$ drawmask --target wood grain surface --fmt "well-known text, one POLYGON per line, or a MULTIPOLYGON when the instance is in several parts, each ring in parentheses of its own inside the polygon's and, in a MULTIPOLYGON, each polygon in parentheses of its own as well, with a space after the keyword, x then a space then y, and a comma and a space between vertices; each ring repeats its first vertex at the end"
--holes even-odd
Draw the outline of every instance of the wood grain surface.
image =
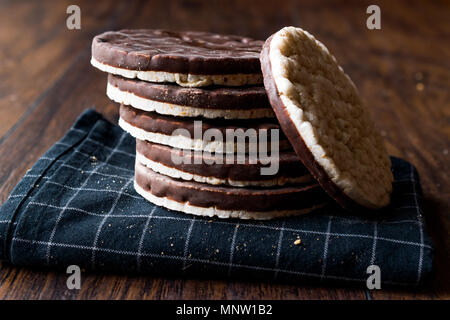
POLYGON ((81 30, 67 30, 66 25, 66 9, 73 1, 0 1, 0 204, 6 200, 11 190, 39 157, 66 132, 84 109, 93 106, 113 122, 118 118, 118 106, 105 97, 106 75, 95 69, 89 63, 91 38, 100 32, 125 28, 165 28, 177 30, 200 30, 244 35, 264 39, 284 26, 295 25, 308 30, 325 43, 357 85, 387 143, 390 154, 407 159, 417 167, 422 181, 426 202, 425 219, 436 246, 435 275, 432 283, 425 288, 412 290, 388 290, 368 291, 356 288, 287 285, 283 284, 152 277, 83 273, 81 290, 67 290, 65 273, 14 267, 4 264, 0 265, 0 299, 296 299, 450 299, 450 155, 450 107, 449 103, 450 67, 450 3, 446 1, 376 1, 381 9, 381 30, 367 30, 366 25, 366 7, 373 2, 355 1, 170 1, 75 1, 81 7, 81 30))

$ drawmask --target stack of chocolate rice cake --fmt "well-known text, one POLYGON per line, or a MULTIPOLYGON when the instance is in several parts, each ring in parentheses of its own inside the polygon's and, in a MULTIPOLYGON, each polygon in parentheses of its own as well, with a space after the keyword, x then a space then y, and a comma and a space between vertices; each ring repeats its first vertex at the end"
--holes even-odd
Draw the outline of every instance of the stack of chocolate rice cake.
POLYGON ((268 219, 283 216, 307 213, 325 204, 329 198, 301 163, 279 126, 269 102, 264 88, 259 57, 263 42, 241 37, 198 32, 172 32, 160 30, 123 30, 116 32, 106 32, 93 38, 91 63, 97 68, 108 73, 107 96, 120 104, 120 116, 119 125, 136 139, 135 190, 153 204, 195 215, 236 218, 268 219), (259 141, 254 141, 249 137, 253 134, 259 141), (267 146, 263 140, 267 136, 267 146))

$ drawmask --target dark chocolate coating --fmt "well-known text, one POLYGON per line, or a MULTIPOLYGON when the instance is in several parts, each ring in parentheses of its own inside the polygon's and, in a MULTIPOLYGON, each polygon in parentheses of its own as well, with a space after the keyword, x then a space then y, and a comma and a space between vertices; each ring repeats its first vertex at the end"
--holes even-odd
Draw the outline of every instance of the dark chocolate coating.
POLYGON ((234 163, 227 163, 225 158, 222 164, 215 161, 205 161, 205 158, 212 159, 216 157, 214 154, 207 154, 199 152, 189 152, 163 145, 137 139, 136 142, 136 150, 147 158, 168 167, 177 169, 181 171, 206 177, 211 177, 223 179, 229 179, 237 181, 254 181, 269 180, 280 177, 300 177, 305 175, 309 175, 309 171, 302 165, 297 155, 293 151, 283 152, 279 153, 279 169, 276 175, 261 175, 260 169, 269 165, 260 162, 254 163, 250 163, 248 154, 245 157, 245 163, 238 163, 236 157, 234 157, 234 163), (172 162, 172 153, 175 153, 179 159, 189 159, 189 161, 184 161, 180 164, 172 162), (202 161, 195 161, 194 158, 200 158, 202 161))
POLYGON ((295 151, 304 165, 327 193, 339 204, 344 208, 351 211, 358 211, 364 208, 349 197, 332 181, 325 171, 316 161, 313 155, 306 145, 289 114, 280 97, 272 74, 271 63, 269 57, 270 45, 273 35, 266 40, 261 53, 261 64, 263 75, 264 85, 270 101, 280 125, 295 151))
POLYGON ((151 132, 159 133, 171 136, 174 130, 182 128, 188 130, 192 138, 194 135, 194 121, 198 120, 202 120, 202 132, 212 128, 220 130, 225 138, 227 129, 243 129, 244 131, 250 128, 254 128, 257 132, 262 129, 267 129, 270 140, 270 130, 278 128, 280 141, 286 140, 286 137, 284 136, 276 119, 238 119, 240 120, 218 119, 189 118, 161 115, 154 112, 149 112, 134 108, 130 106, 121 104, 120 107, 120 117, 128 123, 135 127, 151 132))
POLYGON ((205 32, 178 32, 163 30, 139 29, 141 30, 125 30, 105 32, 94 37, 92 44, 92 56, 99 62, 115 67, 140 71, 160 71, 176 73, 204 75, 242 74, 261 74, 259 55, 263 42, 241 36, 223 35, 205 32))
POLYGON ((147 99, 176 105, 212 109, 240 110, 247 109, 267 109, 271 107, 267 97, 266 92, 263 86, 229 87, 191 88, 182 87, 174 84, 161 84, 125 78, 120 76, 108 74, 108 83, 122 91, 133 93, 135 95, 147 99))
POLYGON ((265 189, 224 187, 212 186, 195 182, 187 182, 167 177, 157 173, 137 162, 135 170, 135 179, 137 184, 143 189, 158 197, 166 197, 172 200, 182 203, 189 202, 191 205, 205 208, 214 207, 224 210, 244 210, 254 212, 261 212, 279 210, 298 210, 304 208, 309 208, 324 203, 330 199, 317 183, 306 185, 286 187, 270 188, 265 189))

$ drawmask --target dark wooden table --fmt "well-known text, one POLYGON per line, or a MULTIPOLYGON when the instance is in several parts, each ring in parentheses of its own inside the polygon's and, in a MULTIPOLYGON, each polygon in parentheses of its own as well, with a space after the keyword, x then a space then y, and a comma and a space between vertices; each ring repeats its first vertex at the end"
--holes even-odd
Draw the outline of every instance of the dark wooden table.
POLYGON ((390 154, 408 159, 417 166, 422 180, 426 203, 426 220, 436 246, 436 274, 432 284, 427 288, 412 291, 392 290, 370 291, 352 288, 302 286, 173 278, 140 277, 83 273, 82 290, 66 290, 66 274, 45 270, 34 270, 0 264, 0 299, 261 299, 380 299, 387 298, 450 299, 450 210, 449 206, 450 184, 450 120, 449 90, 450 78, 450 3, 442 1, 376 1, 381 9, 381 30, 367 30, 366 25, 366 8, 372 2, 350 1, 178 1, 76 1, 81 8, 81 30, 67 30, 66 25, 66 7, 75 1, 0 1, 0 204, 4 202, 14 186, 44 151, 64 134, 84 109, 93 106, 112 121, 116 121, 119 108, 105 96, 106 75, 94 69, 89 63, 91 38, 95 35, 106 30, 125 28, 159 28, 201 30, 245 35, 263 39, 284 26, 293 25, 309 30, 328 46, 357 85, 386 141, 390 154))

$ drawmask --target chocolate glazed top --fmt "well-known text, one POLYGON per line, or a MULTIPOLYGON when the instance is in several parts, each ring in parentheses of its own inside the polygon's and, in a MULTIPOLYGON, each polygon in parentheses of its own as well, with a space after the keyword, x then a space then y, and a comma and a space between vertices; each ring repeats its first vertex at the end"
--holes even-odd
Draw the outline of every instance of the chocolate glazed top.
POLYGON ((92 57, 102 63, 115 67, 141 71, 162 71, 176 73, 206 75, 231 74, 261 74, 259 55, 264 42, 244 37, 203 32, 177 32, 162 30, 142 29, 138 30, 125 30, 105 32, 94 37, 92 44, 92 57))
POLYGON ((227 163, 224 159, 222 164, 214 161, 215 155, 208 155, 204 153, 188 152, 178 149, 137 139, 136 142, 136 150, 145 157, 155 162, 161 163, 166 166, 190 173, 208 177, 213 177, 238 181, 248 181, 267 180, 279 177, 297 177, 309 175, 309 171, 302 165, 297 155, 293 151, 283 152, 279 153, 279 169, 276 175, 261 175, 260 168, 266 166, 259 161, 251 164, 247 155, 245 159, 245 163, 238 163, 236 158, 234 158, 234 163, 227 163), (180 164, 172 162, 172 155, 176 155, 181 159, 189 160, 180 164), (195 158, 201 158, 201 161, 196 161, 195 158))
POLYGON ((277 129, 279 130, 279 137, 280 141, 287 140, 275 119, 272 120, 268 119, 254 119, 234 120, 220 119, 186 118, 162 115, 152 112, 145 111, 121 104, 120 107, 120 117, 128 123, 134 126, 149 132, 153 132, 170 135, 177 129, 182 128, 188 130, 192 137, 194 136, 194 121, 201 120, 202 133, 209 129, 219 129, 225 137, 227 129, 243 129, 244 131, 250 128, 254 128, 258 132, 262 129, 268 129, 268 139, 270 142, 270 130, 277 129))
POLYGON ((120 76, 108 74, 108 83, 122 91, 130 92, 140 97, 151 100, 185 106, 216 109, 229 109, 227 110, 240 109, 271 108, 266 93, 264 86, 230 87, 191 88, 170 84, 156 84, 149 82, 124 78, 120 76))

